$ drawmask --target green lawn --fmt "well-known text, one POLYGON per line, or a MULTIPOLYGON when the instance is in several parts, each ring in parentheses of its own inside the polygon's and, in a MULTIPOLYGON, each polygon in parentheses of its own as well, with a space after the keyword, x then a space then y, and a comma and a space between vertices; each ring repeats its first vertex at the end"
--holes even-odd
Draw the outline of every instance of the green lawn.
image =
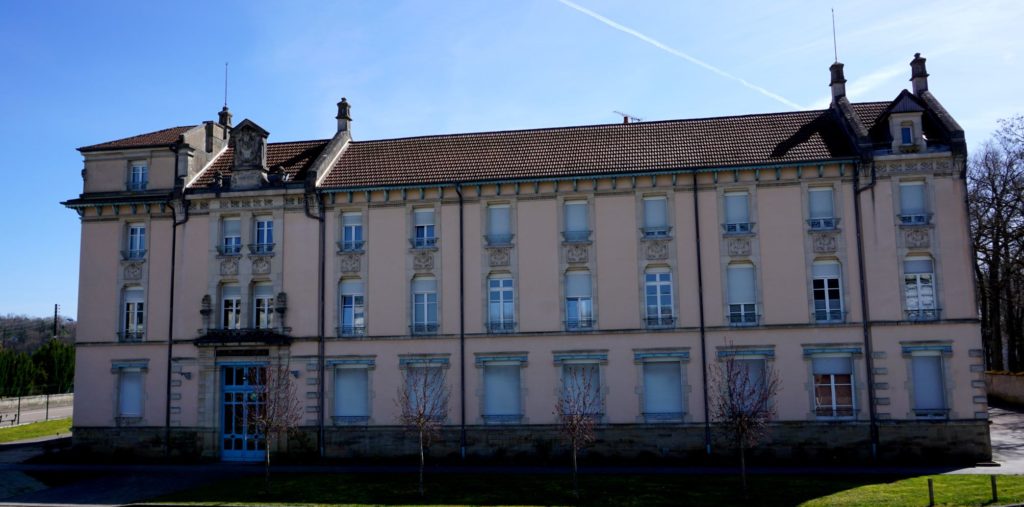
POLYGON ((26 424, 17 426, 0 428, 0 443, 3 443, 58 434, 66 434, 70 432, 71 426, 71 418, 60 419, 42 422, 26 424))
MULTIPOLYGON (((295 474, 279 473, 273 477, 269 491, 265 490, 261 476, 223 482, 153 500, 181 505, 257 505, 350 506, 373 505, 571 505, 646 506, 658 505, 859 506, 905 506, 922 507, 928 504, 927 477, 899 478, 876 476, 755 476, 750 478, 751 494, 746 500, 740 492, 740 481, 736 476, 653 475, 637 476, 588 475, 580 478, 582 494, 579 502, 574 499, 568 475, 428 475, 426 499, 419 499, 414 474, 377 475, 365 474, 295 474)), ((934 476, 936 506, 982 506, 990 503, 989 476, 934 476)), ((1024 476, 999 476, 999 504, 1024 501, 1024 476)))

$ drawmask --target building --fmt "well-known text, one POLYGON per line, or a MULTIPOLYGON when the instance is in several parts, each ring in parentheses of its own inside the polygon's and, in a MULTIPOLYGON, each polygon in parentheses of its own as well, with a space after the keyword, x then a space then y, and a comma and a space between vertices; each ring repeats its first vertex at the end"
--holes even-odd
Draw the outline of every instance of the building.
POLYGON ((697 456, 720 445, 709 439, 707 368, 733 356, 755 372, 771 365, 781 378, 773 440, 762 452, 800 459, 847 457, 986 459, 990 454, 981 348, 966 211, 964 131, 928 90, 924 58, 914 55, 911 91, 903 90, 890 102, 852 103, 846 98, 842 63, 831 65, 832 105, 824 110, 682 120, 356 141, 347 100, 338 103, 337 133, 328 140, 270 143, 267 131, 248 119, 234 126, 226 106, 217 120, 80 148, 85 164, 82 196, 63 203, 81 216, 82 232, 74 444, 87 448, 161 454, 169 440, 171 453, 241 460, 260 458, 263 444, 245 425, 247 373, 266 364, 286 364, 298 387, 304 431, 286 446, 329 456, 390 455, 411 452, 416 444, 397 427, 396 395, 406 369, 442 368, 452 392, 441 452, 528 454, 557 449, 554 407, 563 377, 580 371, 596 374, 602 424, 594 451, 607 455, 697 456))

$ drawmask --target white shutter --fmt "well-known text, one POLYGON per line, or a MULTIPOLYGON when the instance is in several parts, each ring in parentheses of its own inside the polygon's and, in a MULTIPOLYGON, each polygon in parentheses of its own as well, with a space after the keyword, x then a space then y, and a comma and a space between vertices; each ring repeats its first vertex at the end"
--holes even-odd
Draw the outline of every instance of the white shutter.
POLYGON ((812 266, 812 278, 840 278, 840 266, 838 262, 830 261, 821 261, 819 262, 814 262, 812 266))
POLYGON ((118 397, 119 408, 118 412, 120 417, 141 417, 142 413, 142 399, 143 395, 142 384, 142 376, 141 372, 137 370, 124 369, 120 371, 119 388, 119 399, 118 397))
POLYGON ((510 207, 507 205, 493 205, 488 207, 488 234, 496 236, 503 236, 511 234, 510 221, 510 207))
POLYGON ((655 198, 645 198, 643 202, 644 208, 644 226, 648 228, 659 228, 668 226, 666 217, 667 209, 667 200, 663 197, 657 197, 655 198))
POLYGON ((414 225, 419 226, 426 226, 434 224, 434 209, 418 209, 414 211, 414 225))
POLYGON ((812 358, 812 366, 814 374, 832 374, 837 375, 848 374, 852 374, 852 367, 850 357, 829 357, 816 357, 812 358))
POLYGON ((223 237, 235 237, 240 236, 241 224, 239 219, 225 219, 223 222, 223 237))
POLYGON ((809 198, 810 218, 834 218, 833 188, 811 188, 809 191, 809 198))
POLYGON ((924 182, 911 182, 909 183, 901 183, 899 189, 900 193, 901 215, 913 215, 924 214, 926 209, 925 207, 924 182))
POLYGON ((739 192, 737 193, 725 193, 725 215, 727 224, 749 223, 748 194, 745 192, 739 192))
POLYGON ((484 415, 496 416, 505 415, 520 415, 520 365, 484 365, 484 415))
POLYGON ((344 226, 357 226, 361 225, 362 221, 362 217, 361 213, 357 212, 347 212, 349 213, 344 213, 342 218, 344 226))
POLYGON ((364 284, 362 280, 354 279, 344 279, 341 284, 340 290, 343 295, 362 295, 363 293, 364 284))
POLYGON ((419 293, 436 292, 436 278, 421 278, 419 277, 414 279, 412 285, 412 289, 413 293, 419 293))
POLYGON ((730 265, 727 269, 727 276, 728 300, 730 304, 747 304, 756 302, 754 279, 754 269, 752 265, 730 265))
POLYGON ((125 289, 125 303, 142 303, 144 299, 144 290, 140 288, 125 289))
POLYGON ((910 257, 904 263, 904 270, 905 274, 912 274, 933 273, 933 264, 931 258, 921 257, 910 257))
POLYGON ((576 232, 577 231, 585 231, 589 230, 588 225, 587 201, 567 201, 564 206, 565 212, 565 221, 566 231, 576 232))
POLYGON ((759 385, 764 383, 766 366, 765 359, 761 358, 737 358, 735 362, 735 367, 742 369, 746 375, 749 385, 759 385))
POLYGON ((912 360, 912 367, 914 398, 914 408, 920 410, 945 409, 943 390, 941 368, 941 357, 937 355, 913 355, 912 360))
POLYGON ((241 289, 239 285, 223 285, 221 291, 223 300, 234 299, 240 299, 241 295, 241 289))
POLYGON ((643 389, 644 397, 644 412, 650 414, 683 413, 682 402, 680 362, 648 362, 643 364, 644 385, 643 389))
POLYGON ((334 415, 345 417, 368 417, 368 368, 335 368, 335 398, 334 415))
POLYGON ((566 276, 566 288, 565 286, 566 297, 591 297, 592 290, 590 272, 569 272, 566 276))
POLYGON ((258 299, 264 299, 273 297, 273 286, 270 284, 258 284, 254 286, 254 297, 258 299))

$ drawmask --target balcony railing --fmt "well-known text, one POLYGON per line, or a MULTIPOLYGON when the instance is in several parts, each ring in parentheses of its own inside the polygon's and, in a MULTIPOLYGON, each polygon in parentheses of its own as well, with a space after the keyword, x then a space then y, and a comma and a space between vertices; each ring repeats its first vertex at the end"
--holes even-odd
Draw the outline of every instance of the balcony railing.
POLYGON ((364 336, 366 331, 365 325, 343 325, 336 327, 336 332, 337 336, 342 337, 364 336))
POLYGON ((566 320, 565 325, 567 331, 580 331, 589 330, 593 329, 594 325, 594 318, 581 318, 579 319, 572 319, 566 320))
POLYGON ((678 422, 682 420, 684 415, 682 412, 642 412, 646 423, 673 422, 678 422))
POLYGON ((856 416, 857 411, 851 406, 839 406, 835 407, 827 406, 823 406, 815 408, 815 416, 822 418, 850 418, 856 416))
POLYGON ((137 260, 144 259, 147 251, 148 250, 143 249, 139 250, 121 250, 122 260, 137 260))
POLYGON ((349 241, 337 241, 338 252, 361 252, 363 251, 365 240, 353 240, 349 241))
POLYGON ((145 180, 141 181, 130 181, 126 182, 127 190, 132 191, 143 191, 147 189, 148 181, 145 180))
POLYGON ((335 425, 366 425, 369 420, 369 416, 332 416, 332 420, 335 425))
POLYGON ((934 321, 940 319, 940 309, 936 308, 932 309, 918 309, 906 310, 906 320, 911 321, 934 321))
POLYGON ((437 239, 436 237, 423 237, 421 238, 414 238, 410 239, 411 246, 415 249, 432 248, 436 247, 437 239))
MULTIPOLYGON (((758 316, 753 304, 743 304, 743 308, 733 309, 732 307, 729 312, 729 324, 732 326, 753 326, 758 324, 758 316)), ((730 305, 733 306, 742 306, 740 305, 730 305)))
POLYGON ((818 310, 817 308, 814 312, 815 321, 821 323, 838 323, 844 321, 844 311, 841 309, 818 310))
POLYGON ((240 255, 241 251, 241 244, 228 244, 226 245, 220 245, 216 248, 220 256, 233 256, 240 255))
POLYGON ((903 214, 899 215, 900 225, 907 226, 926 225, 930 223, 932 213, 921 213, 919 214, 903 214))
POLYGON ((118 341, 123 343, 140 342, 144 339, 144 333, 140 331, 121 331, 117 333, 118 337, 118 341))
POLYGON ((566 243, 584 243, 590 241, 590 236, 592 231, 588 230, 581 230, 579 231, 563 231, 562 235, 566 243))
POLYGON ((810 230, 834 230, 838 227, 839 220, 838 218, 814 218, 806 220, 810 230))
POLYGON ((251 254, 255 254, 262 255, 269 254, 273 252, 275 244, 273 243, 257 243, 253 244, 249 244, 248 247, 251 254))
POLYGON ((752 232, 754 224, 749 222, 744 223, 727 223, 722 226, 725 234, 748 234, 752 232))
POLYGON ((485 240, 488 246, 508 246, 512 244, 512 240, 515 235, 509 234, 485 234, 485 240))
POLYGON ((523 415, 519 414, 496 415, 490 414, 484 414, 483 417, 485 424, 516 424, 521 422, 523 415))
POLYGON ((500 322, 488 322, 487 326, 490 333, 509 333, 515 330, 515 321, 502 321, 500 322))
POLYGON ((671 234, 671 227, 664 226, 662 227, 643 227, 641 230, 644 238, 647 239, 670 238, 671 234))
POLYGON ((432 335, 437 334, 440 326, 436 323, 417 323, 410 326, 411 333, 414 335, 432 335))
POLYGON ((932 408, 928 409, 918 408, 914 408, 913 411, 917 418, 942 419, 947 419, 950 410, 947 408, 932 408))
POLYGON ((675 317, 671 316, 648 316, 645 320, 646 326, 649 328, 669 328, 674 326, 676 321, 675 317))

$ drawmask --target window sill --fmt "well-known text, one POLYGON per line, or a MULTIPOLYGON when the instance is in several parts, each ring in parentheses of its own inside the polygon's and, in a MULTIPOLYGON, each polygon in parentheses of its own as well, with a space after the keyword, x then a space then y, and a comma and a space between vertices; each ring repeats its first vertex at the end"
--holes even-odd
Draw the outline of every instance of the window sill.
POLYGON ((661 413, 647 413, 643 413, 644 422, 648 424, 682 423, 685 415, 681 412, 661 413))
POLYGON ((913 409, 914 415, 917 419, 926 420, 947 420, 949 415, 949 409, 913 409))
POLYGON ((332 421, 335 426, 364 426, 368 424, 369 416, 332 416, 332 421))
POLYGON ((510 415, 482 415, 485 424, 490 425, 503 425, 520 424, 523 418, 523 414, 514 414, 510 415))
POLYGON ((119 416, 115 418, 116 426, 120 427, 129 426, 136 426, 141 424, 143 420, 142 416, 119 416))

